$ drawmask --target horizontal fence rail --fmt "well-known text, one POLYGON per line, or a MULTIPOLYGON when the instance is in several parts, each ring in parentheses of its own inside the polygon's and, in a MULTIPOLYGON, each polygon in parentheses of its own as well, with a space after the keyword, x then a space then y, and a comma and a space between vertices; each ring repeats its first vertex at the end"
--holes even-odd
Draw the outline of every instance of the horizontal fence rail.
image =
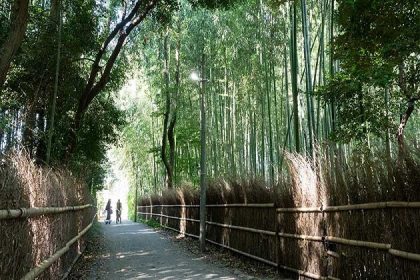
MULTIPOLYGON (((249 204, 209 204, 205 206, 208 208, 215 208, 220 207, 224 208, 235 207, 242 207, 261 208, 270 208, 274 207, 274 203, 263 203, 261 204, 251 203, 249 204)), ((198 208, 201 206, 197 205, 149 205, 145 206, 137 206, 140 207, 150 208, 159 207, 163 207, 190 208, 198 208)))
MULTIPOLYGON (((355 246, 360 247, 364 247, 372 249, 376 249, 387 250, 391 249, 391 244, 366 241, 355 240, 342 238, 331 236, 317 236, 303 235, 288 233, 269 231, 246 227, 232 225, 230 224, 224 224, 208 221, 206 221, 206 224, 211 225, 227 228, 257 233, 274 236, 277 235, 280 237, 285 238, 297 239, 313 241, 322 242, 327 241, 340 244, 355 246)), ((165 215, 161 214, 144 212, 138 212, 138 214, 145 215, 149 215, 159 217, 163 217, 171 219, 189 221, 198 223, 201 222, 197 219, 185 218, 165 215)), ((404 252, 398 255, 405 255, 404 253, 411 254, 413 253, 404 252)))
MULTIPOLYGON (((211 225, 227 228, 234 229, 236 229, 251 232, 269 235, 273 235, 272 236, 276 235, 276 232, 271 231, 267 231, 253 228, 244 227, 231 225, 229 224, 224 224, 208 221, 206 221, 206 224, 211 225)), ((201 220, 188 218, 180 217, 170 216, 162 214, 143 212, 137 212, 137 214, 145 215, 149 215, 159 217, 163 217, 171 219, 179 220, 188 221, 199 223, 200 221, 201 220)))
MULTIPOLYGON (((275 267, 279 267, 278 264, 269 260, 253 255, 223 244, 214 241, 206 238, 206 241, 213 244, 232 251, 239 254, 250 258, 267 264, 275 267)), ((297 273, 302 276, 306 276, 315 279, 334 279, 338 280, 340 279, 329 277, 324 277, 300 270, 286 266, 282 265, 281 268, 292 272, 297 273)), ((162 224, 162 227, 179 233, 193 238, 199 239, 199 236, 185 232, 179 230, 162 224)), ((138 214, 152 214, 150 213, 138 212, 138 214)), ((251 228, 239 227, 245 229, 252 230, 251 228)), ((160 216, 160 214, 155 214, 152 216, 160 216)), ((272 235, 271 233, 276 233, 274 232, 268 232, 272 235)), ((210 222, 205 222, 208 224, 210 222)), ((199 220, 196 221, 199 222, 199 220)))
MULTIPOLYGON (((284 208, 277 208, 276 210, 278 214, 285 213, 327 213, 347 211, 366 210, 377 210, 401 208, 420 208, 420 202, 389 201, 385 202, 379 202, 367 203, 348 205, 312 207, 284 208)), ((393 249, 391 244, 349 239, 331 236, 306 236, 284 233, 278 233, 282 237, 296 238, 314 241, 326 241, 334 243, 373 249, 385 250, 390 254, 398 257, 416 261, 420 261, 420 254, 419 254, 393 249)))
POLYGON ((76 206, 58 207, 41 207, 25 208, 0 210, 0 220, 6 219, 25 218, 43 215, 61 213, 65 212, 82 210, 93 206, 90 203, 85 205, 76 206))
POLYGON ((31 280, 35 279, 49 267, 63 255, 68 251, 69 251, 71 246, 83 236, 92 227, 96 214, 95 214, 90 224, 83 229, 79 234, 66 243, 66 245, 48 258, 42 262, 36 267, 27 273, 21 280, 31 280))
MULTIPOLYGON (((326 243, 333 243, 379 250, 383 250, 393 256, 415 261, 420 261, 420 254, 393 249, 391 244, 349 239, 327 235, 321 236, 302 235, 293 233, 277 232, 245 227, 229 224, 206 221, 207 225, 215 226, 243 231, 256 233, 284 238, 296 239, 326 243)), ((252 207, 259 208, 273 208, 278 215, 290 213, 327 213, 360 210, 375 210, 397 208, 420 208, 420 202, 388 201, 390 202, 381 202, 334 206, 308 207, 284 208, 276 208, 275 203, 255 204, 213 204, 205 206, 209 208, 252 207)), ((339 279, 331 276, 323 276, 315 274, 298 269, 289 267, 239 250, 212 240, 206 239, 209 242, 240 254, 265 263, 280 268, 299 274, 299 275, 315 279, 339 279)), ((174 207, 182 208, 191 207, 199 207, 199 205, 150 205, 148 206, 138 206, 138 210, 143 207, 151 209, 151 212, 137 212, 141 215, 149 215, 152 217, 164 217, 170 219, 189 221, 199 223, 199 220, 182 217, 170 216, 160 213, 153 213, 152 208, 160 207, 160 209, 174 207)), ((197 239, 199 237, 196 235, 181 231, 163 224, 163 227, 197 239)), ((340 255, 332 251, 328 251, 325 255, 339 259, 340 255)))
POLYGON ((199 223, 200 221, 196 219, 187 218, 181 217, 171 216, 160 214, 153 213, 141 212, 137 212, 137 214, 147 215, 151 215, 153 216, 169 218, 170 219, 181 220, 195 222, 199 223))
POLYGON ((205 206, 208 208, 215 208, 220 207, 224 208, 235 207, 244 207, 259 208, 270 208, 274 207, 274 203, 269 203, 257 204, 253 203, 255 204, 210 204, 205 206))
POLYGON ((342 211, 363 210, 385 209, 388 208, 420 208, 420 202, 412 202, 392 201, 387 202, 382 202, 368 203, 349 205, 334 206, 316 207, 311 207, 289 208, 276 208, 277 212, 281 213, 294 212, 298 213, 299 212, 308 213, 319 212, 317 213, 326 212, 338 212, 342 211))
POLYGON ((199 205, 148 205, 146 206, 137 206, 140 207, 150 208, 159 207, 174 207, 179 208, 177 207, 182 208, 199 208, 199 205))
POLYGON ((225 228, 240 230, 245 231, 262 234, 274 236, 276 235, 276 232, 263 230, 252 228, 237 226, 228 224, 224 224, 207 221, 206 220, 206 224, 211 225, 213 225, 225 228))

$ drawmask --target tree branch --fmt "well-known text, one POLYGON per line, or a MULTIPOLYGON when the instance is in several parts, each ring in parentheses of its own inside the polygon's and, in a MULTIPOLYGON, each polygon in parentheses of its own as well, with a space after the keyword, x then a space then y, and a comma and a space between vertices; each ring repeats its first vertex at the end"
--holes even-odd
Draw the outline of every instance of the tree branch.
POLYGON ((122 49, 127 38, 133 29, 140 24, 157 4, 158 0, 150 0, 141 13, 138 12, 142 6, 141 3, 143 1, 138 0, 133 8, 126 18, 122 19, 107 37, 102 46, 99 50, 91 67, 91 71, 89 76, 88 81, 80 98, 77 110, 74 119, 74 123, 69 133, 69 145, 67 151, 67 156, 73 153, 77 143, 76 135, 81 126, 83 115, 86 111, 93 100, 105 87, 109 80, 112 69, 122 49), (98 73, 103 68, 99 66, 100 62, 107 51, 109 44, 118 36, 117 42, 105 64, 103 71, 98 80, 98 73))
POLYGON ((6 79, 7 73, 10 67, 11 62, 16 52, 19 48, 23 40, 26 31, 28 18, 29 16, 28 10, 29 0, 15 0, 12 7, 12 12, 11 19, 12 17, 11 27, 8 36, 6 40, 3 44, 0 49, 0 88, 2 87, 6 79))
POLYGON ((415 102, 419 100, 420 98, 420 96, 415 96, 417 97, 413 97, 408 100, 407 109, 406 111, 401 118, 400 124, 397 131, 396 135, 398 140, 399 145, 403 145, 403 138, 404 130, 409 119, 415 107, 415 102))

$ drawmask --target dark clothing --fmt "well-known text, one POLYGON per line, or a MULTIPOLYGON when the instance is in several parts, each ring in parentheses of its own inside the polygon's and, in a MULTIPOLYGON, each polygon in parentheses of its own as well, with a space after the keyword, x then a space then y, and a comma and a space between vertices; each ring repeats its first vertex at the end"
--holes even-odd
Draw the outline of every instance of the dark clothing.
POLYGON ((112 207, 111 206, 111 201, 109 200, 105 208, 106 212, 107 210, 107 215, 106 220, 111 220, 112 207))

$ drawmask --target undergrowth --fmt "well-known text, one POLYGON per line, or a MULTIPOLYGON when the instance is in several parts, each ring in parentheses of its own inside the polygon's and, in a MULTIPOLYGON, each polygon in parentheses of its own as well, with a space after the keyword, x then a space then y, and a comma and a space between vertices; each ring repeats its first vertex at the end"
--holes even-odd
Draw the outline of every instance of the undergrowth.
POLYGON ((148 220, 142 219, 140 219, 140 222, 150 227, 155 228, 161 228, 161 226, 159 222, 153 219, 148 220))

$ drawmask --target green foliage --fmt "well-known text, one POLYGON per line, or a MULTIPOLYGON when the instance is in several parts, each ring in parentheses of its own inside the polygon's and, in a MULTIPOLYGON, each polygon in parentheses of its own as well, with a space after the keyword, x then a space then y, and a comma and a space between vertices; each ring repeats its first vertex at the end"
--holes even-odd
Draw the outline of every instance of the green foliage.
MULTIPOLYGON (((397 67, 406 63, 418 65, 420 50, 419 40, 420 36, 420 9, 417 1, 405 1, 388 0, 384 1, 339 1, 339 9, 337 13, 337 21, 340 28, 340 34, 335 38, 334 47, 335 58, 339 59, 341 68, 367 83, 384 88, 389 87, 403 74, 397 67), (416 62, 409 60, 414 55, 416 62)), ((417 80, 410 83, 420 82, 417 80)))
POLYGON ((390 120, 400 113, 401 97, 408 99, 419 94, 418 86, 420 79, 418 72, 420 65, 420 8, 417 1, 406 1, 390 0, 380 1, 344 0, 338 1, 338 9, 336 15, 339 31, 334 40, 333 47, 334 57, 339 61, 340 73, 330 79, 328 85, 319 90, 324 99, 337 104, 337 129, 334 133, 336 139, 347 142, 353 139, 362 139, 367 137, 368 133, 384 136, 389 128, 395 129, 397 125, 390 120))
POLYGON ((169 24, 172 19, 173 16, 177 9, 179 9, 179 1, 177 0, 164 0, 159 2, 156 10, 152 13, 151 18, 152 18, 158 22, 159 24, 164 25, 169 24))
POLYGON ((162 227, 161 226, 159 222, 154 219, 147 220, 143 219, 140 219, 140 222, 147 225, 148 226, 152 228, 158 229, 162 227))
MULTIPOLYGON (((6 84, 1 93, 0 112, 0 137, 5 133, 22 135, 22 144, 40 163, 44 160, 47 137, 55 79, 58 29, 56 19, 54 20, 51 2, 37 1, 30 5, 30 19, 25 39, 13 62, 6 84), (22 122, 21 126, 16 126, 15 122, 22 122)), ((62 163, 69 141, 68 133, 73 124, 79 98, 85 86, 94 54, 99 48, 111 25, 117 20, 121 1, 117 1, 109 6, 93 0, 76 0, 72 1, 61 1, 63 20, 61 44, 61 57, 58 82, 57 108, 52 142, 51 163, 56 164, 62 163)), ((85 122, 78 133, 79 143, 74 156, 69 165, 75 173, 84 178, 90 186, 97 189, 101 188, 103 179, 106 171, 104 165, 106 152, 110 144, 115 144, 118 136, 117 132, 124 124, 124 116, 121 110, 117 109, 110 94, 120 88, 126 77, 128 66, 127 59, 122 55, 112 73, 104 94, 94 101, 85 116, 85 122)), ((1 3, 0 8, 0 17, 7 13, 1 3)), ((7 28, 2 23, 0 29, 7 28)))
POLYGON ((395 0, 373 1, 351 0, 353 1, 343 0, 338 1, 337 22, 340 28, 340 33, 336 39, 336 46, 335 51, 337 58, 342 59, 344 64, 349 68, 354 64, 361 69, 363 65, 368 68, 378 66, 377 60, 382 60, 381 62, 385 64, 396 65, 400 63, 412 53, 418 53, 420 32, 419 28, 420 22, 420 17, 418 1, 414 0, 401 1, 395 0), (352 59, 353 63, 349 60, 352 59))
POLYGON ((9 19, 11 2, 13 2, 11 0, 7 0, 5 1, 1 1, 0 4, 0 23, 1 21, 0 28, 0 44, 2 44, 6 38, 7 35, 10 27, 9 26, 9 19))
POLYGON ((318 91, 322 94, 322 96, 327 103, 335 103, 337 108, 336 131, 333 131, 331 137, 336 141, 348 143, 353 139, 358 140, 366 140, 369 132, 379 137, 383 137, 385 131, 390 128, 395 128, 396 125, 389 111, 396 111, 396 104, 387 103, 385 96, 386 92, 382 89, 382 95, 380 90, 376 88, 370 87, 354 77, 343 72, 339 72, 331 79, 327 85, 320 87, 318 91))
POLYGON ((85 116, 84 124, 78 135, 79 140, 77 150, 72 160, 73 169, 77 170, 89 183, 95 185, 98 190, 102 184, 106 170, 104 166, 106 162, 106 152, 112 144, 116 144, 119 136, 118 131, 120 131, 125 124, 125 117, 122 111, 116 108, 111 99, 106 100, 100 96, 91 106, 85 116))
POLYGON ((242 0, 189 0, 192 5, 196 7, 202 7, 212 9, 223 8, 227 8, 231 7, 235 4, 239 2, 245 2, 242 0))
MULTIPOLYGON (((351 0, 323 1, 307 0, 308 13, 302 12, 302 1, 273 0, 268 1, 212 0, 161 0, 140 27, 133 31, 120 54, 103 91, 96 97, 83 117, 81 129, 77 133, 78 145, 70 165, 74 172, 84 177, 93 190, 100 189, 107 169, 105 155, 110 146, 115 146, 115 153, 129 172, 131 189, 130 206, 134 203, 133 188, 138 187, 140 195, 160 191, 166 179, 160 156, 164 116, 166 111, 166 96, 170 97, 171 114, 176 113, 175 142, 175 180, 177 184, 186 181, 198 185, 200 148, 200 85, 188 79, 192 70, 200 70, 203 56, 205 60, 207 119, 207 144, 209 176, 232 176, 248 174, 265 178, 269 173, 273 180, 282 174, 284 152, 300 146, 308 152, 311 131, 320 143, 331 134, 332 127, 337 128, 331 135, 334 140, 349 143, 351 147, 363 147, 372 135, 383 137, 393 128, 406 100, 416 96, 420 79, 419 62, 419 7, 416 1, 379 0, 371 1, 351 0), (307 83, 306 66, 311 70, 312 85, 307 83), (164 74, 166 62, 170 82, 167 87, 164 74), (310 85, 318 95, 305 95, 310 85), (316 117, 312 124, 307 115, 316 111, 316 117), (332 45, 328 45, 332 30, 335 35, 332 45), (304 30, 309 32, 309 41, 302 36, 304 30), (336 13, 332 13, 333 3, 338 3, 336 13), (292 119, 299 122, 292 130, 292 119), (304 54, 304 45, 309 53, 308 59, 304 54), (296 36, 296 45, 290 44, 296 36), (168 56, 165 62, 165 44, 168 56), (292 103, 292 85, 295 98, 292 103)), ((25 41, 15 58, 0 99, 0 144, 20 141, 42 162, 50 115, 56 68, 57 36, 57 21, 51 17, 51 1, 34 1, 30 8, 30 20, 25 41)), ((126 4, 128 11, 137 1, 118 1, 73 0, 63 2, 62 49, 58 82, 57 110, 53 138, 52 163, 60 163, 70 142, 68 136, 96 54, 109 33, 121 19, 126 4)), ((0 19, 7 17, 9 6, 3 1, 0 5, 0 19)), ((9 27, 0 24, 0 43, 9 27)), ((108 52, 99 63, 101 74, 109 56, 108 52)), ((411 130, 414 139, 418 134, 417 130, 411 130)))

